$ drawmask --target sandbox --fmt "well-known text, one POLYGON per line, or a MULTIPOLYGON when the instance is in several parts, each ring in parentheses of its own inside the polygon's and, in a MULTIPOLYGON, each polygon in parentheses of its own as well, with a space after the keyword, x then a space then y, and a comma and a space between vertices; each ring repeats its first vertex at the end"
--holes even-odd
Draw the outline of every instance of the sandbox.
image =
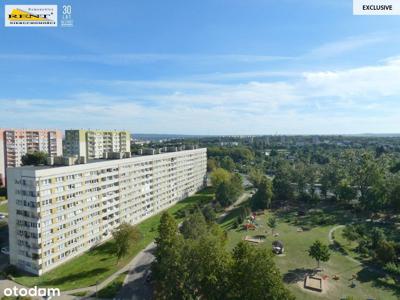
POLYGON ((304 288, 309 289, 315 291, 322 292, 323 290, 323 280, 321 277, 317 276, 306 276, 304 282, 304 288))

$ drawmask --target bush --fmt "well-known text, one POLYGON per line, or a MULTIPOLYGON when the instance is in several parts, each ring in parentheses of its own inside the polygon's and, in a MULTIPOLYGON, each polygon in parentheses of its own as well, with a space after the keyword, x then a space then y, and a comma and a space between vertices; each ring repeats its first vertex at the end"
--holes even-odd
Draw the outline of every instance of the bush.
POLYGON ((390 274, 396 276, 400 276, 400 266, 393 262, 389 262, 384 266, 384 270, 390 274))
POLYGON ((381 263, 385 264, 391 262, 393 262, 396 258, 396 253, 392 242, 389 242, 385 240, 384 241, 383 239, 377 247, 377 248, 375 252, 376 257, 381 263))

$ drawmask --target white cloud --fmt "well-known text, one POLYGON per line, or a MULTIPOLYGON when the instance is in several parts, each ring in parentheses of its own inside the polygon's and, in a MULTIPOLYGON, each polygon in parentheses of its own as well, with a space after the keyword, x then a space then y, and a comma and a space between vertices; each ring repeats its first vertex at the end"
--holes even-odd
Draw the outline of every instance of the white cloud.
POLYGON ((376 33, 371 35, 355 36, 347 38, 342 40, 326 43, 310 51, 306 56, 312 58, 324 58, 329 57, 336 56, 375 44, 378 44, 389 40, 394 37, 392 37, 387 34, 378 34, 376 33))
POLYGON ((216 83, 205 81, 176 80, 172 81, 109 81, 91 82, 92 86, 98 86, 103 92, 90 90, 82 91, 63 99, 0 99, 2 110, 2 121, 6 126, 33 127, 52 127, 69 128, 74 127, 125 128, 135 132, 185 133, 200 134, 293 133, 344 133, 367 132, 400 132, 399 115, 400 111, 400 86, 397 81, 400 77, 400 58, 390 58, 377 65, 354 68, 300 73, 289 80, 271 81, 253 81, 238 83, 216 83))

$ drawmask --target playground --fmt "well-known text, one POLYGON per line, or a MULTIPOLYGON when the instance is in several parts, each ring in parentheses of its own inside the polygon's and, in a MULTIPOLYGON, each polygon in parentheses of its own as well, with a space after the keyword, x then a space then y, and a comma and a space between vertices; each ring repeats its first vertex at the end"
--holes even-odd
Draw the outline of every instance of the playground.
POLYGON ((278 240, 284 247, 284 254, 274 255, 275 261, 281 272, 284 281, 297 299, 341 299, 351 296, 355 299, 398 299, 398 295, 391 289, 379 284, 379 280, 382 274, 362 264, 356 260, 338 251, 331 246, 331 256, 328 262, 321 262, 321 269, 316 272, 317 262, 308 255, 308 249, 313 242, 318 239, 325 244, 330 244, 329 233, 333 228, 340 224, 345 224, 351 220, 351 216, 347 216, 345 212, 335 210, 330 213, 324 212, 324 216, 328 221, 323 224, 319 220, 315 223, 317 213, 308 212, 300 215, 297 210, 278 211, 273 213, 267 210, 264 214, 257 213, 253 216, 248 216, 241 225, 234 229, 234 221, 240 213, 239 208, 234 210, 222 220, 221 226, 228 231, 229 247, 233 248, 239 241, 244 240, 257 247, 266 247, 272 250, 274 242, 278 240), (273 230, 267 226, 267 220, 273 216, 277 217, 277 226, 273 230))

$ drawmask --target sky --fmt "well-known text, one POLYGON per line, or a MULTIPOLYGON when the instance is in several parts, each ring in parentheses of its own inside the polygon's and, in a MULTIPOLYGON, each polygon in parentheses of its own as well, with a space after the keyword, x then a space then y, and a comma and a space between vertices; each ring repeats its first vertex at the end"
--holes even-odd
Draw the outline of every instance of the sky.
POLYGON ((251 134, 321 134, 400 133, 400 16, 353 16, 351 0, 139 0, 94 1, 90 0, 50 1, 52 2, 4 0, 1 5, 0 18, 4 20, 4 4, 43 4, 72 5, 73 28, 15 28, 0 26, 0 127, 13 128, 56 128, 61 130, 74 128, 125 129, 135 133, 226 135, 251 134))

